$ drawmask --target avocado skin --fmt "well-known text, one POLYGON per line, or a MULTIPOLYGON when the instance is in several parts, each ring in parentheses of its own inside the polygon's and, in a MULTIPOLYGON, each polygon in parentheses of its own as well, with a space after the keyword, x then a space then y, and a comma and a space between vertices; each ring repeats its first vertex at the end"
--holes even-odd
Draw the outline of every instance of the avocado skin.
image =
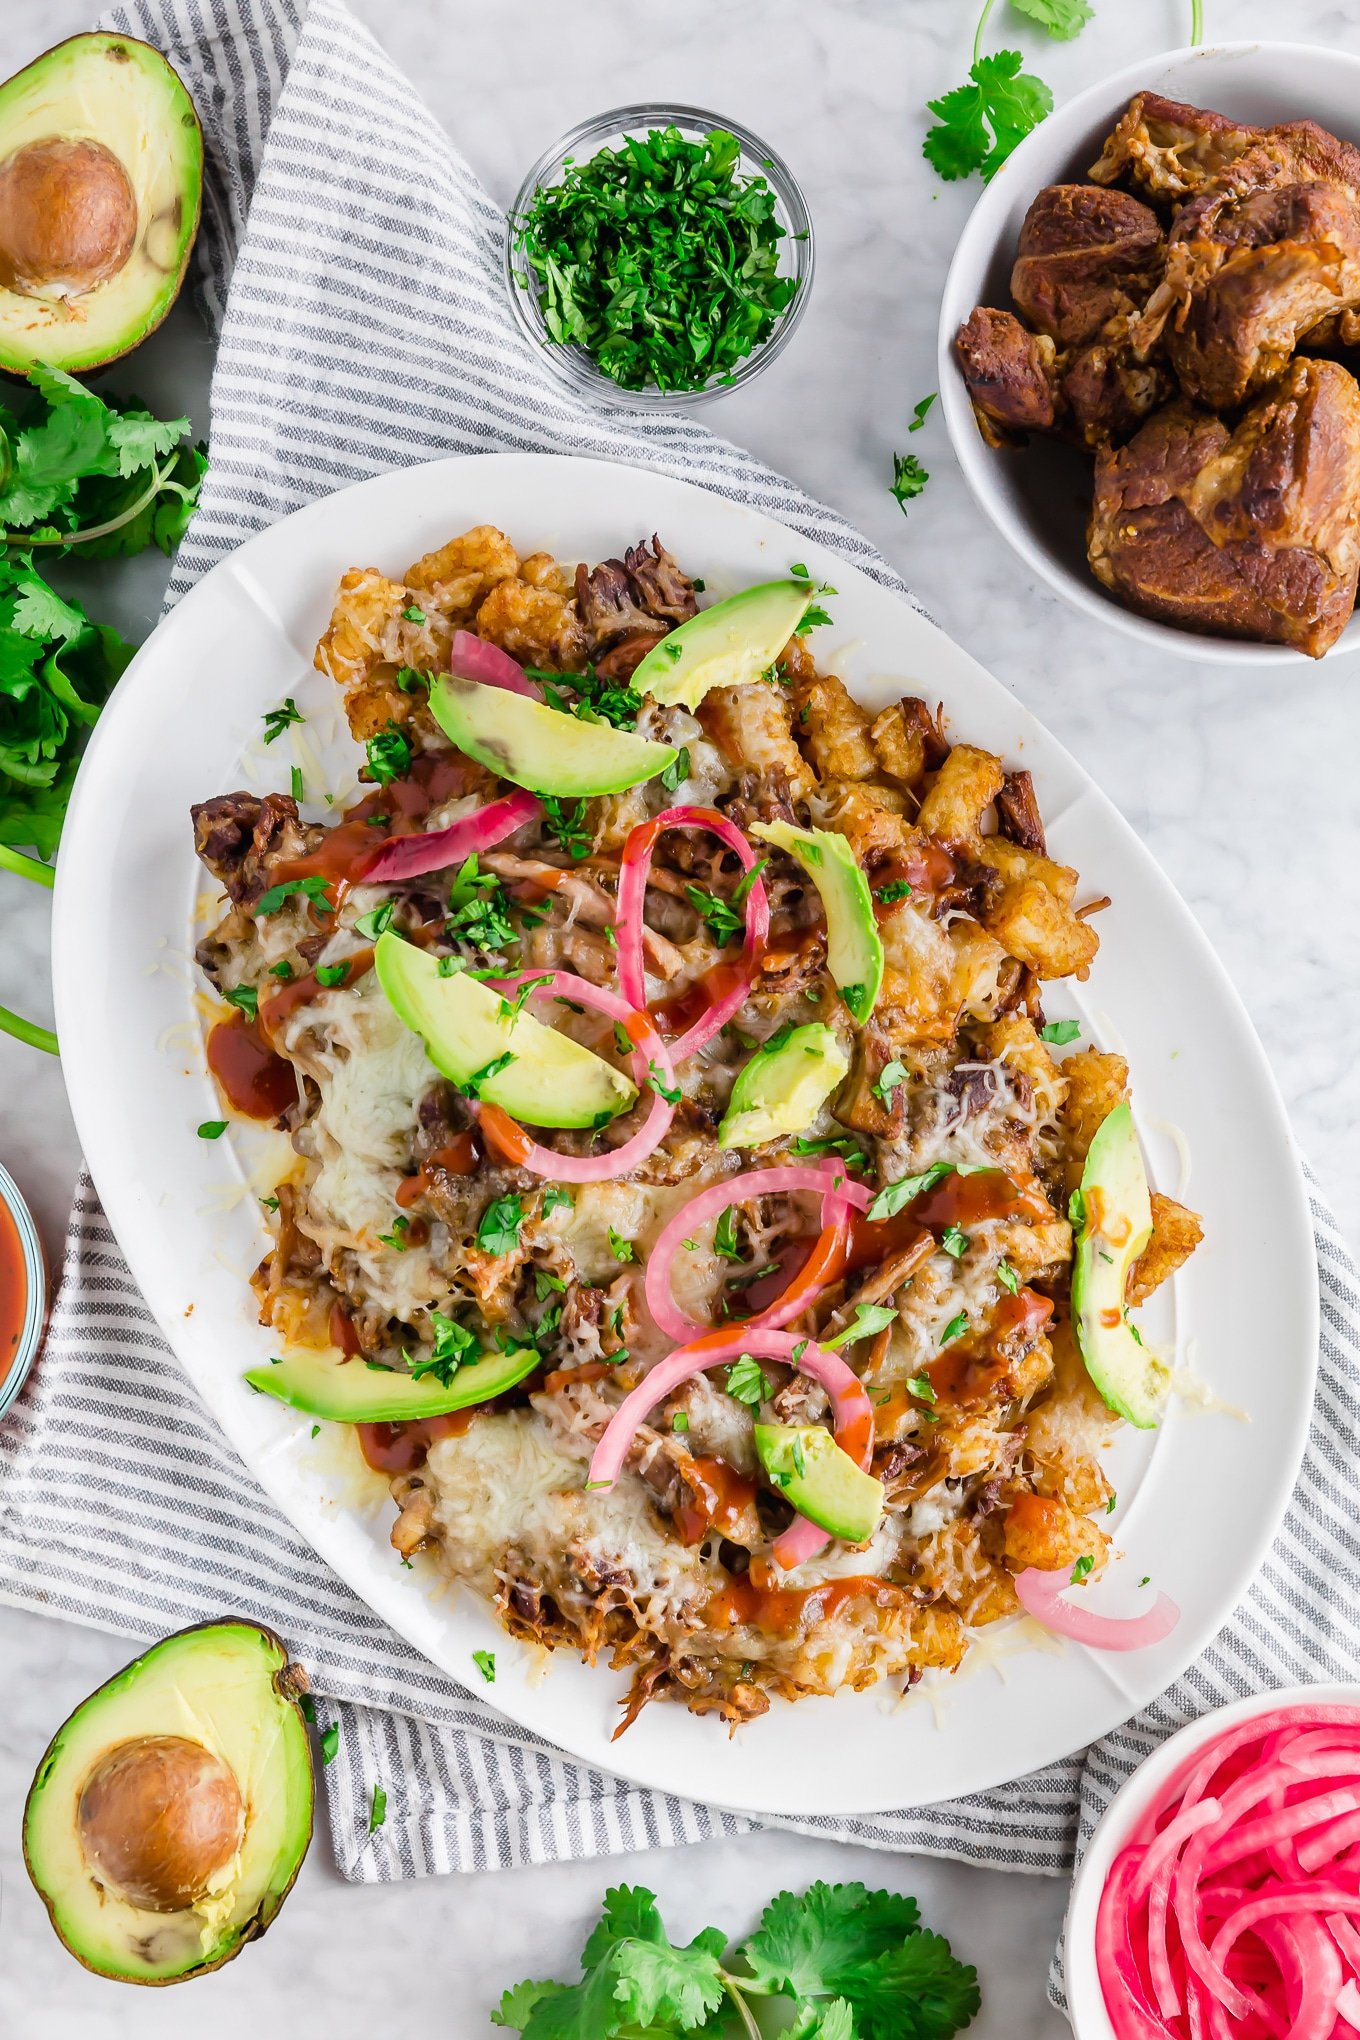
POLYGON ((1111 1111, 1099 1126, 1088 1151, 1081 1181, 1084 1215, 1075 1250, 1072 1287, 1072 1319, 1082 1360, 1094 1385, 1109 1408, 1138 1429, 1157 1427, 1165 1401, 1166 1369, 1136 1338, 1123 1313, 1128 1271, 1146 1246, 1153 1227, 1145 1172, 1129 1105, 1125 1101, 1111 1111), (1105 1239, 1096 1220, 1106 1211, 1126 1228, 1122 1242, 1105 1239), (1102 1324, 1101 1315, 1106 1308, 1119 1313, 1116 1325, 1102 1324))
POLYGON ((38 1765, 25 1802, 22 1827, 24 1866, 65 1949, 89 1972, 117 1981, 149 1987, 163 1987, 210 1973, 234 1958, 248 1943, 264 1936, 293 1887, 308 1851, 314 1830, 315 1779, 310 1740, 300 1701, 309 1689, 305 1669, 290 1660, 287 1645, 272 1627, 242 1618, 226 1618, 189 1626, 156 1642, 89 1694, 60 1725, 38 1765), (244 1631, 278 1661, 270 1690, 304 1755, 305 1803, 291 1842, 291 1864, 285 1878, 270 1884, 250 1917, 233 1929, 232 1938, 218 1953, 172 1974, 151 1977, 127 1973, 90 1960, 65 1932, 58 1918, 59 1896, 49 1892, 40 1880, 29 1845, 35 1807, 57 1774, 64 1743, 83 1717, 173 1646, 187 1646, 192 1638, 210 1640, 232 1631, 244 1631))
MULTIPOLYGON (((76 298, 83 314, 68 327, 45 325, 40 345, 24 346, 12 337, 13 307, 29 302, 18 294, 0 291, 0 372, 24 378, 37 359, 77 375, 93 372, 127 355, 160 326, 180 295, 201 219, 204 149, 201 125, 189 90, 162 52, 139 38, 114 32, 96 31, 69 37, 46 50, 0 84, 0 162, 35 136, 26 133, 16 142, 8 125, 12 100, 21 96, 24 84, 62 66, 93 65, 113 55, 120 68, 127 63, 160 80, 164 92, 165 156, 174 153, 170 139, 176 127, 184 130, 179 142, 185 159, 177 184, 176 262, 173 271, 160 270, 142 316, 125 319, 102 338, 95 338, 101 297, 118 284, 117 276, 76 298)), ((76 122, 77 133, 112 146, 108 133, 92 133, 87 114, 76 122)), ((124 163, 138 201, 140 218, 144 187, 139 183, 135 164, 124 163)))

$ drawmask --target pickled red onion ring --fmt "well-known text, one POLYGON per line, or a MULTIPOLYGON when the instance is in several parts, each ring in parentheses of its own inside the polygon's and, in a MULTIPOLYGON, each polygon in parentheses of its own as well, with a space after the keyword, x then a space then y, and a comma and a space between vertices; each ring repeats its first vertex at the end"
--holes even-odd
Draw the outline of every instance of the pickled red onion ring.
MULTIPOLYGON (((735 853, 748 875, 760 860, 744 833, 717 809, 685 806, 667 809, 649 821, 636 825, 624 843, 617 896, 618 981, 620 993, 634 1008, 645 1010, 646 1000, 642 939, 643 915, 647 878, 656 841, 665 829, 686 827, 707 829, 735 853)), ((746 896, 742 978, 707 1008, 706 1012, 672 1044, 673 1059, 680 1063, 709 1040, 745 1004, 769 930, 768 898, 762 880, 755 878, 746 896)))
MULTIPOLYGON (((849 1181, 845 1168, 777 1165, 768 1168, 747 1171, 704 1189, 682 1207, 662 1229, 648 1257, 645 1275, 645 1295, 651 1315, 659 1328, 680 1341, 691 1342, 711 1329, 686 1317, 675 1304, 670 1290, 670 1269, 683 1240, 694 1230, 729 1206, 769 1193, 805 1191, 823 1197, 822 1227, 843 1226, 843 1215, 848 1205, 866 1211, 872 1194, 862 1186, 849 1181)), ((809 1305, 817 1292, 804 1294, 797 1278, 763 1313, 743 1322, 748 1329, 780 1329, 809 1305)))
POLYGON ((496 687, 538 700, 542 699, 541 690, 528 680, 518 663, 500 647, 461 628, 453 633, 450 648, 450 672, 456 678, 496 687))
POLYGON ((1071 1584, 1070 1572, 1028 1568, 1017 1575, 1014 1582, 1017 1595, 1026 1612, 1052 1632, 1096 1649, 1123 1651, 1146 1648, 1167 1639, 1181 1618, 1177 1605, 1164 1593, 1159 1594, 1153 1607, 1134 1618, 1113 1618, 1074 1605, 1063 1597, 1063 1590, 1071 1584))
MULTIPOLYGON (((470 1103, 489 1139, 519 1165, 555 1182, 581 1184, 615 1180, 651 1156, 671 1124, 676 1107, 654 1089, 652 1106, 642 1127, 628 1141, 599 1155, 584 1157, 567 1156, 534 1142, 511 1116, 492 1103, 470 1103)), ((649 1065, 655 1062, 665 1089, 674 1089, 674 1071, 668 1052, 647 1015, 630 1008, 622 998, 570 973, 527 971, 508 978, 488 981, 505 997, 512 997, 525 982, 535 984, 534 996, 560 996, 599 1012, 623 1026, 635 1044, 631 1059, 634 1079, 640 1091, 646 1089, 649 1065)))
POLYGON ((1360 2033, 1360 1900, 1354 1865, 1327 1861, 1351 1823, 1360 1786, 1360 1708, 1301 1704, 1266 1711, 1211 1740, 1169 1779, 1115 1856, 1098 1910, 1095 1953, 1102 1991, 1116 2040, 1224 2040, 1239 2028, 1273 2040, 1334 2040, 1350 2026, 1360 2033))
POLYGON ((479 854, 492 848, 542 813, 541 802, 533 795, 519 789, 436 831, 388 837, 380 842, 361 874, 361 884, 399 882, 461 863, 469 854, 479 854))
POLYGON ((873 1408, 860 1379, 838 1354, 824 1350, 811 1339, 799 1342, 782 1330, 751 1330, 740 1326, 712 1333, 674 1351, 655 1365, 615 1412, 595 1449, 588 1476, 591 1487, 611 1486, 617 1478, 637 1430, 656 1405, 684 1381, 742 1353, 781 1362, 816 1379, 830 1394, 836 1439, 862 1467, 868 1465, 873 1449, 873 1408))

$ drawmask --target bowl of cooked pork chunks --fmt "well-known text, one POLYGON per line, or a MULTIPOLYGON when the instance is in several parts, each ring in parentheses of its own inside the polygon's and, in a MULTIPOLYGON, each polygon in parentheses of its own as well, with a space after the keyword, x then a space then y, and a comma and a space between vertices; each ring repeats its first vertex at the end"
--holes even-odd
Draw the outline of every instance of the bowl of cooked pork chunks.
POLYGON ((1143 60, 1057 110, 1021 145, 993 179, 965 227, 945 286, 939 339, 941 390, 951 440, 976 499, 1022 558, 1075 607, 1173 655, 1254 665, 1316 659, 1360 648, 1354 612, 1360 561, 1360 56, 1302 45, 1253 42, 1143 60))

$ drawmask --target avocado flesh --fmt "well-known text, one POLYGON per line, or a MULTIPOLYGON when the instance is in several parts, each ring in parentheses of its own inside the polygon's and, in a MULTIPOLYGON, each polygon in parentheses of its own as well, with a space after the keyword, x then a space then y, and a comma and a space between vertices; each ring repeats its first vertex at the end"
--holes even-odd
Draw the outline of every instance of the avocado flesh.
POLYGON ((778 822, 751 824, 750 833, 785 851, 799 864, 819 892, 826 916, 828 936, 827 961, 829 972, 853 1018, 862 1025, 871 1015, 882 987, 884 956, 867 879, 856 862, 848 840, 835 832, 778 822))
POLYGON ((279 1363, 250 1369, 244 1377, 253 1387, 306 1414, 337 1422, 400 1422, 450 1413, 486 1401, 524 1380, 542 1361, 535 1349, 520 1349, 494 1353, 456 1368, 447 1387, 430 1374, 417 1378, 403 1372, 368 1367, 360 1358, 341 1362, 325 1353, 299 1349, 283 1356, 279 1363))
POLYGON ((1076 1244, 1072 1288, 1072 1311, 1078 1346, 1090 1378, 1108 1407, 1137 1428, 1155 1428, 1162 1414, 1169 1385, 1168 1369, 1138 1338, 1128 1320, 1125 1300, 1129 1273, 1151 1238, 1152 1218, 1148 1185, 1130 1107, 1123 1102, 1104 1118, 1088 1150, 1080 1187, 1084 1215, 1076 1244))
POLYGON ((832 1535, 852 1544, 862 1544, 872 1537, 882 1514, 883 1488, 878 1480, 860 1469, 823 1426, 785 1426, 755 1424, 754 1441, 759 1462, 770 1481, 803 1516, 832 1535))
POLYGON ((755 585, 704 610, 663 637, 638 665, 629 684, 637 694, 649 695, 659 704, 696 708, 712 687, 737 685, 759 679, 776 660, 798 628, 815 593, 808 581, 781 580, 755 585))
POLYGON ((512 1019, 507 1016, 512 1003, 465 971, 442 977, 435 957, 386 930, 375 945, 375 969, 382 990, 401 1021, 424 1040, 432 1063, 455 1084, 463 1086, 507 1052, 515 1058, 503 1070, 477 1084, 477 1095, 523 1121, 546 1128, 589 1128, 614 1117, 634 1102, 638 1091, 629 1079, 583 1045, 536 1020, 524 1007, 512 1019))
POLYGON ((293 1883, 311 1839, 314 1779, 306 1725, 287 1679, 287 1651, 274 1633, 244 1622, 225 1621, 183 1631, 155 1645, 81 1704, 57 1733, 39 1766, 24 1815, 24 1848, 29 1873, 65 1946, 86 1966, 111 1978, 148 1984, 167 1984, 217 1968, 269 1925, 293 1883), (103 1756, 119 1744, 161 1734, 205 1745, 234 1774, 247 1810, 243 1843, 224 1881, 193 1908, 173 1913, 143 1911, 94 1881, 80 1843, 76 1813, 84 1783, 103 1756))
POLYGON ((73 37, 50 50, 0 85, 0 165, 28 145, 54 139, 101 143, 125 169, 136 203, 136 229, 130 254, 117 272, 76 296, 33 295, 0 286, 0 368, 22 375, 38 360, 71 371, 89 370, 126 354, 160 324, 178 295, 199 221, 204 149, 198 119, 188 91, 160 52, 123 34, 93 33, 73 37))
POLYGON ((658 775, 679 756, 676 750, 603 723, 586 722, 519 693, 449 676, 441 678, 430 693, 430 711, 455 746, 503 778, 538 795, 576 799, 620 792, 658 775))
POLYGON ((849 1069, 849 1060, 830 1028, 819 1022, 796 1027, 777 1043, 767 1043, 754 1053, 739 1073, 717 1133, 721 1148, 752 1147, 804 1131, 815 1119, 826 1098, 841 1083, 849 1069))

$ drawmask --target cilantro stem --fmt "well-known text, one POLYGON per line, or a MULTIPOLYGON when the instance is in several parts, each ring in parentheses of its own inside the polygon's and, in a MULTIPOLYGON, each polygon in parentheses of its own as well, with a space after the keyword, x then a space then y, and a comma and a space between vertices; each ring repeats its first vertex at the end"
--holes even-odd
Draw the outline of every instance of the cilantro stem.
POLYGON ((35 1047, 55 1056, 59 1053, 56 1035, 51 1031, 26 1020, 0 1005, 0 1033, 8 1034, 28 1045, 35 1047))
POLYGON ((1203 0, 1192 0, 1191 43, 1195 46, 1201 45, 1204 37, 1203 0))
POLYGON ((164 469, 153 464, 153 480, 135 501, 116 517, 91 527, 44 536, 34 536, 10 532, 3 533, 3 542, 8 547, 25 550, 37 546, 71 546, 109 535, 135 519, 152 501, 170 477, 174 463, 173 458, 164 469))
POLYGON ((985 29, 995 4, 995 0, 986 0, 978 23, 973 44, 972 60, 975 67, 980 60, 982 39, 985 29))
POLYGON ((722 1982, 737 2012, 748 2040, 764 2040, 760 2029, 736 1979, 725 1971, 720 1971, 722 1982))
POLYGON ((0 843, 0 867, 50 889, 54 886, 55 870, 51 865, 30 857, 5 845, 0 843))

